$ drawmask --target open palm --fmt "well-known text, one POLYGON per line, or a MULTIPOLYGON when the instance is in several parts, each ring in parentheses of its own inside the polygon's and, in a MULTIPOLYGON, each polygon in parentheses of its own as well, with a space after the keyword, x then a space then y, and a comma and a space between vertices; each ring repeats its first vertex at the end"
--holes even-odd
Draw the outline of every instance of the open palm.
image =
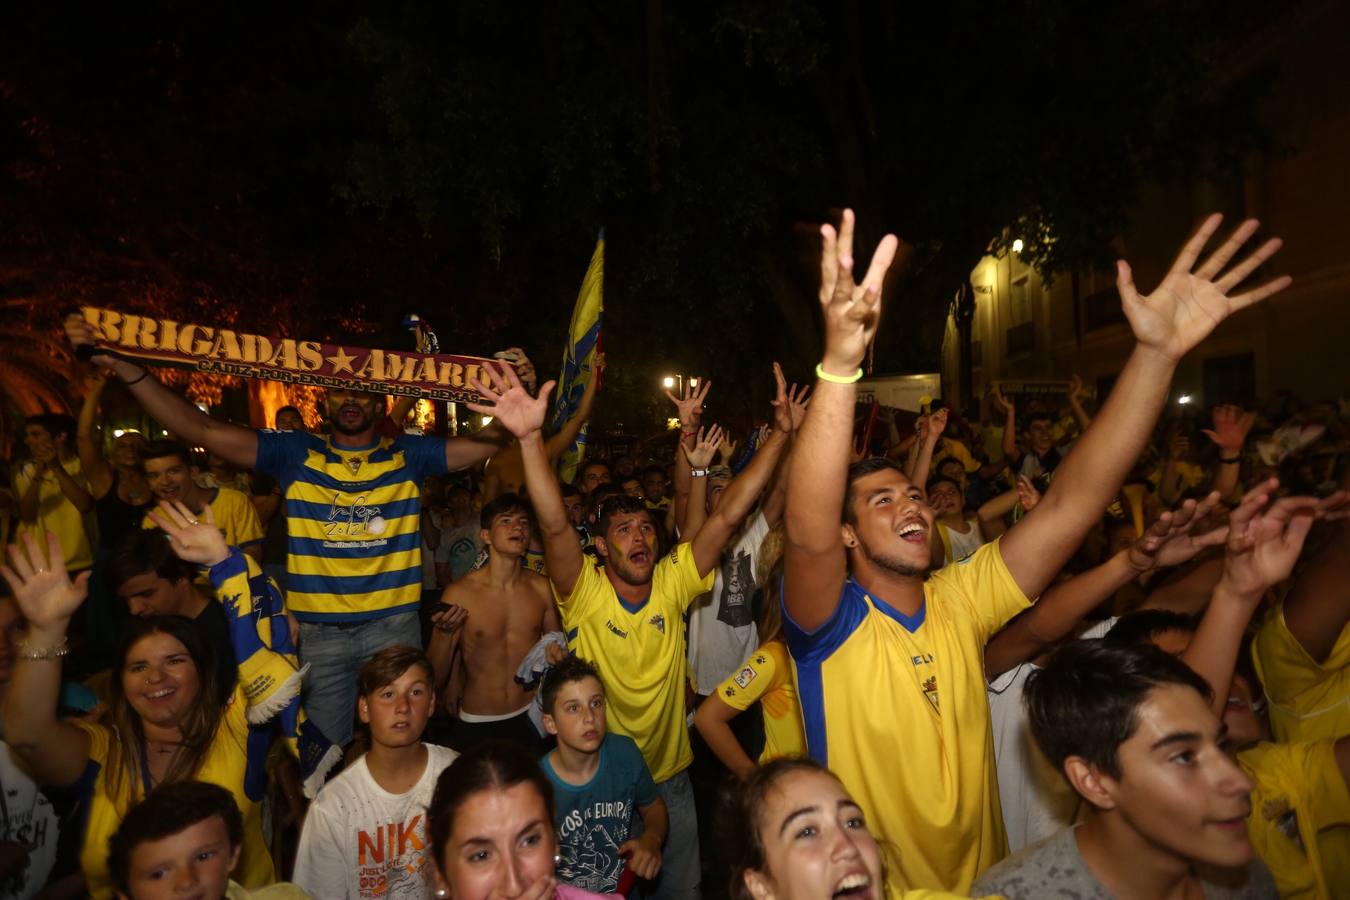
POLYGON ((1234 591, 1255 601, 1270 587, 1288 577, 1297 561, 1305 540, 1323 502, 1315 497, 1285 497, 1270 503, 1270 499, 1279 482, 1273 478, 1250 490, 1230 516, 1230 528, 1222 578, 1234 591))
POLYGON ((1206 519, 1221 499, 1217 491, 1198 501, 1188 499, 1176 510, 1163 513, 1145 533, 1130 548, 1130 561, 1136 568, 1171 567, 1190 560, 1205 548, 1223 544, 1228 535, 1228 526, 1223 526, 1201 534, 1192 534, 1192 528, 1206 519))
POLYGON ((1170 359, 1177 360, 1211 333, 1217 325, 1234 312, 1258 302, 1287 287, 1291 280, 1287 275, 1257 287, 1235 292, 1248 276, 1277 252, 1282 244, 1278 237, 1268 240, 1225 274, 1219 275, 1258 228, 1257 220, 1247 220, 1197 269, 1196 263, 1202 251, 1221 223, 1223 216, 1216 214, 1209 217, 1183 247, 1164 279, 1150 295, 1144 297, 1137 291, 1129 264, 1119 260, 1117 282, 1124 312, 1139 343, 1155 350, 1170 359))
POLYGON ((471 411, 492 416, 518 438, 542 429, 549 407, 548 398, 557 381, 549 381, 543 385, 537 396, 531 396, 511 367, 486 363, 483 368, 489 373, 491 384, 477 377, 473 386, 487 402, 466 404, 471 411))
POLYGON ((87 596, 90 572, 82 572, 72 583, 64 565, 61 547, 56 536, 48 531, 45 555, 32 534, 23 534, 21 545, 11 544, 9 548, 10 566, 0 566, 0 573, 9 585, 23 614, 30 624, 39 628, 67 622, 87 596))

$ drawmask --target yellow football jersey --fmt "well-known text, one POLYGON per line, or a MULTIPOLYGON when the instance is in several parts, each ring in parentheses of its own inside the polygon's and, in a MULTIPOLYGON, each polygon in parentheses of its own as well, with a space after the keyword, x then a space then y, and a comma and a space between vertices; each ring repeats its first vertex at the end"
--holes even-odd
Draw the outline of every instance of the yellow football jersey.
POLYGON ((1350 793, 1335 759, 1335 741, 1327 739, 1309 743, 1285 744, 1264 742, 1238 754, 1238 763, 1254 784, 1247 830, 1259 857, 1266 863, 1275 878, 1281 898, 1328 898, 1348 896, 1350 889, 1345 870, 1350 861, 1350 793))
POLYGON ((798 628, 785 613, 786 641, 793 658, 809 754, 832 769, 865 812, 871 831, 887 845, 890 886, 895 888, 936 887, 965 893, 979 874, 1008 853, 997 786, 983 659, 985 642, 1012 617, 1030 605, 1003 562, 998 541, 933 574, 926 583, 924 606, 910 618, 848 579, 833 617, 810 633, 798 628))
POLYGON ((762 764, 776 758, 801 755, 807 752, 799 703, 793 678, 791 661, 785 644, 780 640, 773 640, 759 646, 716 690, 716 695, 731 708, 743 711, 759 701, 763 714, 765 744, 758 761, 762 764))
POLYGON ((605 688, 609 730, 631 737, 639 746, 655 781, 661 783, 682 772, 693 761, 686 720, 687 641, 684 616, 694 599, 712 588, 714 569, 700 577, 688 542, 677 546, 656 564, 649 598, 633 607, 622 601, 602 570, 586 561, 570 595, 564 596, 555 591, 570 650, 596 665, 605 688))
POLYGON ((1344 627, 1328 658, 1320 664, 1312 659, 1288 629, 1281 605, 1269 610, 1252 641, 1252 652, 1258 673, 1270 702, 1269 717, 1274 736, 1279 742, 1292 743, 1350 735, 1350 625, 1344 627))

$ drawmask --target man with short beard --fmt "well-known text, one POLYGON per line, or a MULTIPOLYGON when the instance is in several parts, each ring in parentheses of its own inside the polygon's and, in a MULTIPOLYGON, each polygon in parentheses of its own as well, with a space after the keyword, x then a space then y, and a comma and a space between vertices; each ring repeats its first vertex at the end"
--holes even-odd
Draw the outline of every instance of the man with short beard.
MULTIPOLYGON (((720 502, 691 541, 677 545, 668 556, 661 557, 657 525, 643 500, 621 494, 605 499, 599 510, 594 544, 602 566, 587 561, 566 514, 557 478, 548 462, 541 431, 551 385, 544 385, 529 414, 513 422, 524 455, 526 482, 544 544, 549 575, 571 651, 594 661, 608 690, 607 714, 611 730, 632 737, 642 752, 669 812, 671 828, 663 854, 663 867, 656 885, 657 897, 697 897, 700 874, 696 815, 688 770, 693 757, 685 717, 686 643, 682 618, 696 598, 710 589, 722 552, 770 478, 793 430, 787 398, 780 384, 775 406, 775 431, 744 471, 727 487, 720 502)), ((692 473, 706 477, 706 468, 692 473)))
POLYGON ((922 490, 888 459, 869 459, 850 465, 852 425, 862 364, 879 324, 882 282, 899 243, 893 235, 882 239, 861 285, 854 280, 853 213, 845 210, 841 229, 823 226, 820 293, 826 335, 817 384, 790 460, 785 519, 784 632, 794 664, 809 754, 832 769, 865 813, 869 826, 888 846, 888 888, 966 891, 980 874, 1008 853, 1000 809, 983 656, 988 639, 1044 591, 1094 527, 1146 446, 1180 360, 1229 315, 1288 286, 1286 277, 1249 289, 1242 282, 1277 251, 1281 242, 1272 239, 1230 269, 1230 263, 1259 226, 1249 219, 1202 263, 1199 257, 1222 220, 1212 215, 1184 246, 1157 290, 1141 296, 1124 261, 1118 263, 1118 289, 1137 343, 1097 417, 1057 468, 1049 489, 1037 507, 1002 537, 929 577, 935 516, 922 490))
MULTIPOLYGON (((191 445, 201 446, 240 467, 256 470, 277 478, 285 500, 288 537, 287 607, 300 622, 300 662, 310 667, 303 700, 310 719, 333 743, 346 743, 352 737, 359 666, 387 645, 421 645, 419 613, 422 585, 420 514, 422 484, 425 478, 480 464, 511 438, 505 423, 531 398, 517 380, 504 392, 482 385, 487 403, 467 404, 472 410, 497 417, 494 423, 471 436, 451 439, 406 435, 379 437, 376 429, 387 408, 384 395, 349 389, 329 389, 324 406, 331 433, 319 436, 299 431, 258 431, 211 418, 134 363, 95 352, 92 362, 112 369, 151 416, 191 445)), ((94 333, 78 314, 65 319, 67 337, 74 346, 94 344, 94 333)))

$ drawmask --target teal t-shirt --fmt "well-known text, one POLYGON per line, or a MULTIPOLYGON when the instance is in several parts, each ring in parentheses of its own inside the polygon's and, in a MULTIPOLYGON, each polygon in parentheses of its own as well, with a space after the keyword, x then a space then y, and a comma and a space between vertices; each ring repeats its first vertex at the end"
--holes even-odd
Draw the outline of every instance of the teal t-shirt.
POLYGON ((626 736, 609 733, 601 744, 599 766, 591 781, 584 785, 572 785, 561 780, 555 772, 547 755, 540 762, 553 787, 555 803, 555 825, 558 833, 560 861, 557 868, 559 882, 597 893, 614 893, 626 861, 618 855, 618 848, 630 838, 638 809, 656 801, 658 793, 646 763, 634 741, 626 736))

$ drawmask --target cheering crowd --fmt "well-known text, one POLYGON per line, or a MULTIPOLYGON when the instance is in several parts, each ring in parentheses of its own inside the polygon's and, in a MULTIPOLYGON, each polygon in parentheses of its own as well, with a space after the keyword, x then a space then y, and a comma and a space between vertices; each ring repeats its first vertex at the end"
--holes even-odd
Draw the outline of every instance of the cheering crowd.
MULTIPOLYGON (((405 406, 365 391, 329 389, 317 434, 288 406, 262 431, 211 418, 129 359, 95 352, 79 418, 31 416, 3 508, 10 528, 1 607, 0 897, 243 898, 732 897, 751 898, 1011 897, 1350 897, 1350 526, 1350 481, 1336 427, 1217 405, 1198 431, 1166 410, 1176 366, 1228 316, 1283 290, 1289 279, 1247 283, 1281 246, 1274 238, 1243 254, 1258 225, 1245 221, 1204 255, 1222 223, 1208 218, 1148 295, 1119 262, 1118 289, 1136 344, 1110 392, 1090 411, 1077 377, 1061 398, 990 395, 987 422, 941 405, 916 417, 889 409, 857 442, 858 386, 897 240, 884 237, 860 281, 854 271, 853 214, 821 229, 822 354, 811 384, 791 384, 777 364, 767 423, 735 436, 704 417, 710 381, 668 393, 681 427, 668 441, 587 457, 567 484, 558 463, 598 400, 593 376, 577 414, 556 434, 545 433, 554 382, 537 383, 531 362, 515 347, 487 366, 472 410, 493 420, 474 434, 446 439, 403 432, 405 406), (100 393, 114 377, 172 439, 97 433, 100 393)), ((96 343, 89 324, 74 316, 64 326, 74 347, 96 343)))

